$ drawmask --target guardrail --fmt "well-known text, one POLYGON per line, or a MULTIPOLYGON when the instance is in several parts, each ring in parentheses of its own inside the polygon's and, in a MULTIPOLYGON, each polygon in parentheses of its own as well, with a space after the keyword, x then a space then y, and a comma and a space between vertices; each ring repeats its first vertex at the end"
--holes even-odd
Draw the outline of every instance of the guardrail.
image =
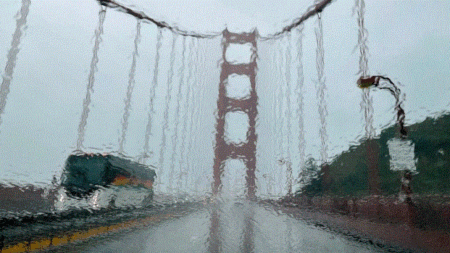
POLYGON ((359 242, 367 243, 392 252, 450 252, 450 196, 416 196, 412 196, 413 204, 399 202, 397 197, 374 196, 363 198, 320 196, 311 197, 307 196, 293 197, 288 197, 282 200, 268 202, 281 212, 306 221, 315 225, 347 236, 359 242))

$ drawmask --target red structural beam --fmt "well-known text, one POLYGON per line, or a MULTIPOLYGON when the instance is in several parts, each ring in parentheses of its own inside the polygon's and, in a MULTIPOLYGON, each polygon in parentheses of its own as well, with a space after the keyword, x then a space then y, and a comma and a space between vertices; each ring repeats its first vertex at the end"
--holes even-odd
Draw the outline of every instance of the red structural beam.
POLYGON ((217 102, 217 116, 215 146, 215 154, 213 172, 213 176, 214 182, 212 191, 214 195, 219 194, 222 183, 221 178, 225 166, 225 162, 229 159, 240 159, 246 164, 246 179, 247 197, 251 199, 255 198, 256 186, 255 179, 256 161, 256 144, 257 138, 255 128, 256 124, 257 110, 256 77, 256 71, 257 67, 256 60, 256 44, 257 32, 236 34, 225 30, 223 33, 223 61, 221 66, 221 70, 219 88, 219 94, 217 102), (249 126, 247 134, 247 140, 242 143, 228 143, 225 138, 225 117, 228 112, 241 111, 247 114, 249 121, 249 126), (227 97, 226 92, 226 85, 228 82, 228 77, 233 74, 244 75, 249 77, 251 89, 249 97, 241 100, 227 97), (226 61, 226 51, 230 44, 243 44, 245 43, 251 43, 253 52, 250 63, 244 64, 232 64, 226 61))

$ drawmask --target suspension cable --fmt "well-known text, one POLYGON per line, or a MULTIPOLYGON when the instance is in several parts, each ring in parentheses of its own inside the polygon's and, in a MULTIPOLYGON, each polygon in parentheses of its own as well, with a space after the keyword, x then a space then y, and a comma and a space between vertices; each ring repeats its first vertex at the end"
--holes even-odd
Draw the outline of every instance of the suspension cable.
POLYGON ((174 132, 172 138, 172 147, 173 147, 171 159, 170 171, 169 188, 171 188, 172 184, 175 166, 176 154, 178 139, 179 118, 180 110, 180 105, 182 98, 182 89, 184 85, 184 81, 185 61, 186 41, 186 38, 187 37, 183 36, 182 45, 181 62, 181 66, 179 70, 180 81, 178 86, 178 90, 176 99, 175 120, 174 132))
POLYGON ((159 164, 160 174, 158 178, 161 182, 163 172, 164 160, 165 151, 166 145, 166 132, 169 127, 169 112, 171 100, 171 94, 172 92, 174 71, 173 71, 175 59, 175 50, 176 42, 178 38, 178 34, 174 33, 173 35, 171 51, 170 56, 170 63, 167 82, 168 86, 167 93, 165 99, 164 121, 162 131, 162 137, 160 149, 159 164))
POLYGON ((298 30, 299 36, 297 46, 298 46, 297 51, 298 66, 297 67, 297 84, 296 88, 297 94, 297 103, 298 107, 297 112, 299 131, 299 142, 298 146, 299 152, 299 168, 302 169, 304 168, 305 160, 305 145, 304 126, 304 122, 303 118, 304 110, 303 105, 304 107, 303 88, 304 82, 303 65, 302 61, 303 55, 303 25, 300 25, 298 30))
POLYGON ((291 144, 291 140, 290 136, 292 136, 291 129, 291 117, 292 119, 291 110, 291 99, 290 101, 291 93, 291 70, 290 72, 291 66, 291 60, 292 56, 291 55, 292 51, 291 44, 291 34, 289 33, 286 38, 288 44, 286 50, 286 63, 285 67, 286 83, 286 88, 285 92, 286 102, 287 110, 286 108, 285 114, 287 122, 287 143, 286 150, 287 154, 285 159, 287 175, 286 174, 288 196, 292 194, 292 183, 293 179, 292 170, 292 164, 290 148, 291 144))
POLYGON ((324 58, 323 35, 323 30, 321 16, 319 13, 318 18, 318 24, 315 30, 317 47, 316 52, 316 65, 318 77, 317 88, 318 106, 319 110, 320 122, 320 128, 319 132, 321 140, 321 149, 320 154, 322 163, 326 163, 328 158, 327 153, 327 147, 328 138, 326 128, 326 118, 328 113, 326 105, 325 94, 326 86, 324 74, 324 58))
POLYGON ((149 143, 150 137, 152 134, 152 116, 154 112, 154 101, 156 93, 156 88, 158 84, 159 60, 160 62, 160 51, 162 43, 162 30, 158 27, 157 34, 156 51, 153 78, 150 91, 149 106, 148 118, 145 135, 144 140, 144 149, 142 157, 143 161, 142 161, 145 165, 146 160, 152 152, 150 152, 149 143))
MULTIPOLYGON (((188 74, 186 82, 187 86, 188 85, 186 98, 185 103, 185 110, 183 116, 183 126, 181 146, 180 148, 181 152, 179 162, 180 167, 179 184, 179 189, 181 189, 183 176, 186 182, 187 179, 187 163, 183 162, 188 160, 186 157, 186 146, 187 130, 192 124, 188 127, 188 111, 193 110, 192 105, 193 101, 193 87, 194 83, 191 83, 193 72, 193 67, 189 67, 188 74)), ((193 37, 191 40, 189 46, 188 63, 191 64, 194 58, 193 57, 194 48, 195 42, 193 37)), ((187 187, 187 181, 184 186, 187 187)))
POLYGON ((134 42, 134 51, 132 55, 132 63, 129 75, 129 80, 127 89, 127 93, 125 101, 125 105, 124 112, 122 120, 122 134, 119 143, 119 154, 122 154, 124 151, 124 145, 126 137, 128 126, 128 121, 130 114, 131 105, 131 101, 135 80, 136 63, 138 55, 138 47, 140 40, 140 36, 141 22, 142 21, 138 20, 136 30, 136 36, 134 42))
POLYGON ((16 28, 13 37, 10 49, 7 56, 7 61, 4 74, 3 73, 3 78, 2 83, 0 87, 0 126, 2 122, 1 116, 3 113, 6 105, 7 97, 9 93, 10 89, 10 84, 13 77, 13 74, 16 63, 17 56, 19 52, 19 46, 23 31, 22 30, 26 25, 26 19, 29 12, 29 7, 31 4, 31 0, 22 0, 22 6, 18 13, 19 17, 16 22, 16 28))
MULTIPOLYGON (((358 31, 358 45, 360 53, 359 64, 359 69, 358 74, 366 78, 369 74, 368 61, 368 54, 367 39, 368 35, 367 30, 364 25, 365 4, 364 0, 355 0, 354 12, 356 10, 358 16, 357 21, 359 30, 358 31)), ((373 118, 373 100, 370 94, 370 89, 363 89, 362 94, 361 108, 364 114, 365 126, 366 138, 370 139, 374 137, 373 118)))
MULTIPOLYGON (((163 21, 159 21, 146 15, 143 11, 137 11, 130 8, 121 4, 114 0, 98 0, 101 4, 109 7, 118 9, 118 10, 135 17, 139 19, 145 20, 150 22, 154 24, 160 28, 164 28, 183 36, 187 36, 199 38, 212 39, 218 37, 222 35, 222 31, 218 32, 212 32, 208 34, 204 33, 198 33, 191 31, 186 31, 170 25, 163 21)), ((290 24, 281 29, 280 31, 260 38, 262 40, 269 40, 276 39, 289 32, 300 25, 313 16, 318 14, 322 12, 333 0, 316 0, 314 4, 308 8, 305 14, 300 17, 296 19, 290 24)))
POLYGON ((95 80, 95 73, 97 70, 97 64, 99 60, 98 57, 99 46, 102 40, 101 35, 103 32, 103 26, 106 14, 106 8, 101 5, 99 13, 99 21, 98 26, 95 32, 95 41, 92 58, 90 66, 90 70, 85 98, 83 102, 83 109, 78 129, 77 150, 80 151, 82 150, 85 133, 85 128, 87 123, 87 119, 90 111, 89 106, 91 102, 91 93, 93 92, 93 88, 95 80))

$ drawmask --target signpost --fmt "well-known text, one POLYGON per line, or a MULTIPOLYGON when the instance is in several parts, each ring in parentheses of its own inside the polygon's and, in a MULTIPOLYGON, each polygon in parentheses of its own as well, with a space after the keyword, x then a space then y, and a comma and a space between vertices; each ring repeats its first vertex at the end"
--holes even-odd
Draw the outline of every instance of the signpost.
POLYGON ((390 156, 391 157, 390 162, 390 169, 393 171, 408 171, 413 174, 417 174, 416 165, 417 160, 415 157, 414 151, 415 147, 414 143, 410 140, 398 138, 393 138, 387 142, 388 147, 390 156))

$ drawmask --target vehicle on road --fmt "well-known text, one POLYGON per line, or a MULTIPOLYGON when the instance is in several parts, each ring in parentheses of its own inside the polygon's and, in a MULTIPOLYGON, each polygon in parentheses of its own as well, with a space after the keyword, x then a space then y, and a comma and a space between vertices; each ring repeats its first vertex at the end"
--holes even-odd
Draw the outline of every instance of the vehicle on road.
POLYGON ((107 208, 140 207, 150 204, 153 197, 153 185, 156 175, 155 171, 153 167, 141 164, 122 157, 109 154, 102 154, 83 153, 79 154, 73 154, 68 157, 63 171, 55 205, 56 210, 60 211, 75 208, 90 208, 94 209, 107 208))

